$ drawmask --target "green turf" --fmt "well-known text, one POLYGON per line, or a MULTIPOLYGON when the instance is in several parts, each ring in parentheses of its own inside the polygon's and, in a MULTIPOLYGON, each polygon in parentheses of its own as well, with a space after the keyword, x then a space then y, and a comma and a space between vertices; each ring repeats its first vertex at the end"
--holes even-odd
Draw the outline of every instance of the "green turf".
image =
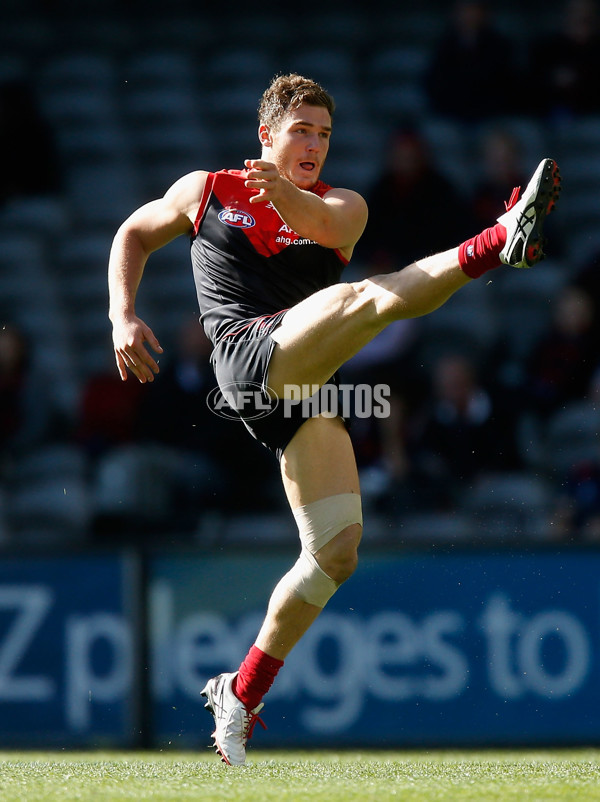
POLYGON ((493 800, 521 802, 554 800, 561 802, 600 800, 600 750, 460 752, 389 752, 365 751, 330 753, 302 752, 265 752, 257 750, 250 752, 248 765, 241 768, 227 768, 212 754, 199 755, 177 752, 94 753, 0 752, 0 801, 5 802, 84 802, 166 800, 206 802, 333 802, 402 800, 406 802, 486 802, 493 800))

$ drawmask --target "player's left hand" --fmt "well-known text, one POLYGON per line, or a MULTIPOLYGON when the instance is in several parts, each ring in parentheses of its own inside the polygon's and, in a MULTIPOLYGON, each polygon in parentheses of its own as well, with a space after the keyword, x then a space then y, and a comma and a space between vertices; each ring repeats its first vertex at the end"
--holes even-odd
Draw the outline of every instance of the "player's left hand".
POLYGON ((153 382, 155 374, 159 374, 159 365, 145 347, 146 342, 158 355, 163 353, 162 347, 150 327, 141 319, 134 315, 129 317, 123 316, 116 318, 113 324, 113 340, 116 363, 120 376, 123 381, 127 380, 128 370, 137 378, 140 383, 153 382))
POLYGON ((257 194, 250 198, 250 203, 256 203, 272 201, 277 197, 283 180, 275 164, 261 159, 246 159, 245 164, 248 171, 245 183, 246 187, 258 190, 257 194))

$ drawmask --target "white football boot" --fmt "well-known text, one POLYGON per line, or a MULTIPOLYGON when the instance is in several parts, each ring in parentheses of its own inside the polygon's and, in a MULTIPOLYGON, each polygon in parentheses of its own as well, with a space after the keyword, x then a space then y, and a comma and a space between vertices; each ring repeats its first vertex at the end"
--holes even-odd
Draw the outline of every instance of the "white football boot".
POLYGON ((208 699, 204 707, 213 715, 215 722, 215 729, 212 735, 216 751, 227 765, 235 766, 244 765, 246 758, 246 742, 251 738, 254 727, 257 721, 266 729, 258 714, 263 707, 263 702, 252 710, 248 710, 234 694, 232 688, 232 683, 238 672, 221 674, 209 680, 200 694, 208 699))
POLYGON ((544 258, 543 248, 544 242, 542 231, 546 215, 551 212, 557 202, 560 190, 560 171, 554 159, 546 158, 540 162, 524 192, 519 199, 520 188, 515 189, 503 215, 497 221, 506 227, 507 235, 506 243, 500 254, 500 260, 505 264, 518 268, 529 268, 544 258))

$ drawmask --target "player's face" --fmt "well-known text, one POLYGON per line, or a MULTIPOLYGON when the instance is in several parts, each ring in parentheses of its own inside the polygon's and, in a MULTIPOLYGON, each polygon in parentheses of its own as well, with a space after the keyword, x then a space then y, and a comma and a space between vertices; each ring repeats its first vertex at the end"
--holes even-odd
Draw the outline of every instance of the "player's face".
POLYGON ((280 127, 272 135, 271 158, 281 174, 301 189, 309 189, 317 183, 328 152, 331 132, 331 116, 325 107, 303 104, 297 109, 290 111, 283 119, 280 127))

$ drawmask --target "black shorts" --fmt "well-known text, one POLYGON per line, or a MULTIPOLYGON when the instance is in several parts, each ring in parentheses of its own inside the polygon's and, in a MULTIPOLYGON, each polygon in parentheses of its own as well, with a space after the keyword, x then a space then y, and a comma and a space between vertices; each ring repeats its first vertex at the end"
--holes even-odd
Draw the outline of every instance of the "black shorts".
POLYGON ((337 396, 339 383, 337 373, 311 398, 305 401, 295 400, 274 399, 267 389, 269 364, 276 342, 269 336, 281 323, 287 310, 275 314, 246 320, 232 327, 232 331, 222 338, 212 352, 211 362, 220 390, 220 398, 211 400, 211 408, 223 417, 239 418, 254 437, 274 453, 280 461, 284 450, 300 427, 307 419, 317 414, 337 415, 337 403, 331 404, 332 395, 337 396))

